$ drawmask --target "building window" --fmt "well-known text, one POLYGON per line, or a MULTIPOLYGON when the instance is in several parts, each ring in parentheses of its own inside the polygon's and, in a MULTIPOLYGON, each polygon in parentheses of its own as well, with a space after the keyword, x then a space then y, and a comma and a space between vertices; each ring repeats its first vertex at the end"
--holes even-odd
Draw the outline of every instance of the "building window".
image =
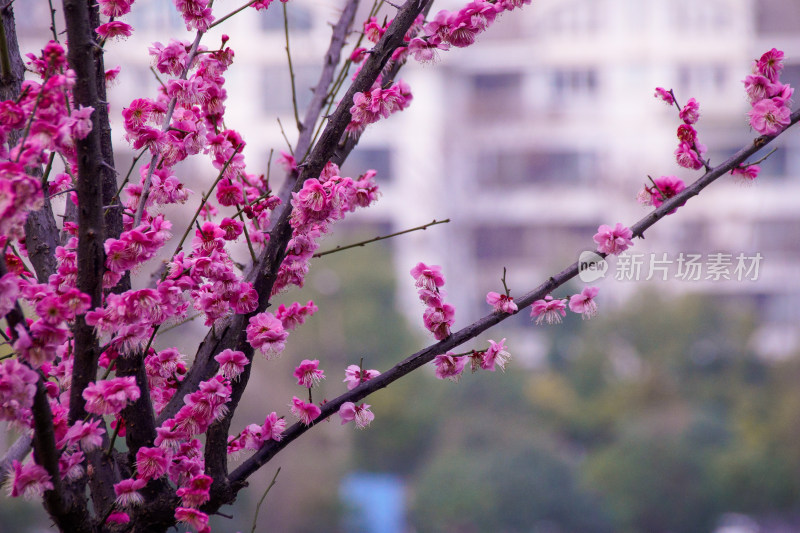
POLYGON ((790 33, 795 34, 800 26, 800 3, 794 2, 788 2, 784 0, 760 0, 754 3, 756 11, 756 27, 759 35, 775 33, 790 33))
POLYGON ((563 150, 498 150, 478 153, 477 164, 478 179, 481 183, 502 185, 543 184, 549 185, 572 184, 587 181, 598 166, 597 161, 597 153, 563 150))
POLYGON ((561 69, 553 71, 551 75, 551 85, 554 98, 560 100, 565 100, 579 98, 586 98, 596 95, 598 84, 596 69, 582 68, 580 69, 561 69))
POLYGON ((709 93, 718 93, 727 90, 727 70, 723 64, 702 64, 700 65, 680 65, 678 68, 678 78, 681 90, 685 94, 706 92, 709 93))
POLYGON ((731 21, 730 11, 735 8, 725 1, 705 0, 701 3, 694 0, 683 0, 671 2, 671 16, 673 26, 680 32, 710 32, 719 33, 730 27, 731 21))
POLYGON ((518 72, 510 72, 506 73, 479 74, 471 76, 469 83, 471 91, 470 112, 475 116, 482 118, 506 118, 512 116, 518 116, 522 100, 522 74, 518 72))

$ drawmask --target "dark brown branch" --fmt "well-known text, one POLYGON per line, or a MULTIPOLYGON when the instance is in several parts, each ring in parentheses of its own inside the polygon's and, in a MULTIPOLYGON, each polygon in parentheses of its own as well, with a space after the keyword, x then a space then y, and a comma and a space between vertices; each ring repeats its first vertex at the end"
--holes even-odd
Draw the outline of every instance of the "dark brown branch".
MULTIPOLYGON (((58 231, 45 186, 45 201, 41 209, 29 213, 25 225, 26 245, 30 259, 40 283, 45 283, 56 267, 55 250, 58 244, 58 231)), ((16 99, 19 95, 25 71, 18 44, 12 5, 0 10, 0 62, 2 66, 0 77, 0 100, 16 99)), ((19 139, 19 132, 11 132, 9 136, 9 145, 15 145, 19 139)))
MULTIPOLYGON (((343 403, 360 401, 370 394, 385 387, 444 353, 472 339, 512 315, 498 312, 493 312, 453 334, 449 337, 414 354, 384 373, 335 398, 321 406, 321 414, 317 421, 322 421, 336 413, 343 403)), ((780 133, 775 135, 758 137, 722 164, 710 170, 680 193, 669 199, 656 209, 631 226, 634 236, 642 237, 644 231, 682 205, 720 177, 729 172, 777 137, 780 133)), ((247 478, 298 437, 316 425, 307 426, 296 422, 285 432, 281 441, 269 441, 230 475, 230 488, 234 493, 244 487, 247 478)), ((576 276, 580 270, 576 261, 568 267, 516 301, 520 312, 537 300, 541 299, 576 276)), ((800 121, 800 110, 791 115, 791 126, 800 121)))
MULTIPOLYGON (((96 49, 92 38, 94 30, 91 26, 88 4, 85 0, 64 0, 63 4, 69 48, 68 60, 77 77, 73 92, 75 104, 95 107, 92 116, 92 130, 86 138, 76 142, 78 169, 77 183, 78 209, 77 289, 91 297, 91 308, 101 306, 102 277, 105 270, 104 259, 103 187, 101 178, 107 170, 103 164, 97 108, 101 106, 97 91, 95 57, 96 49)), ((95 379, 98 359, 98 345, 92 328, 86 325, 83 316, 78 316, 74 330, 75 347, 69 418, 70 424, 86 416, 82 393, 88 383, 95 379)))
MULTIPOLYGON (((100 121, 106 104, 100 99, 98 88, 102 82, 98 77, 98 65, 103 66, 97 55, 103 52, 95 43, 90 2, 86 0, 62 0, 67 35, 69 65, 76 75, 73 97, 74 105, 95 108, 91 116, 92 130, 84 139, 76 141, 78 214, 77 288, 91 298, 91 308, 100 307, 105 254, 103 246, 105 234, 103 207, 104 190, 111 190, 109 201, 117 189, 108 185, 116 181, 113 168, 105 162, 103 135, 108 126, 100 121)), ((78 315, 73 327, 74 359, 68 420, 70 424, 86 417, 85 402, 82 393, 89 383, 96 379, 99 347, 93 328, 86 324, 84 315, 78 315)), ((93 474, 88 477, 93 500, 99 509, 105 509, 114 498, 113 485, 119 478, 112 461, 92 456, 88 459, 93 467, 93 474)))

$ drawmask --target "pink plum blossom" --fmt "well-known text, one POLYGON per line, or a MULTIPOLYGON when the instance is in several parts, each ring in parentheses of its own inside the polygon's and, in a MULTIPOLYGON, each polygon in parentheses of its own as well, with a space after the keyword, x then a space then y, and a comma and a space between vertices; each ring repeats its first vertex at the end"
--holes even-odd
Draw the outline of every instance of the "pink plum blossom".
POLYGON ((749 165, 745 167, 739 167, 735 168, 731 171, 731 175, 735 177, 740 179, 743 183, 750 183, 756 179, 760 171, 760 165, 749 165))
POLYGON ((321 409, 316 405, 312 403, 307 403, 296 397, 293 397, 290 409, 293 415, 299 419, 304 425, 308 426, 321 415, 321 409))
POLYGON ((14 472, 12 482, 9 486, 10 490, 9 493, 11 497, 16 497, 23 496, 27 499, 32 499, 40 497, 47 490, 53 490, 53 485, 50 476, 43 467, 31 461, 23 465, 15 459, 12 464, 14 472))
POLYGON ((136 468, 138 477, 147 481, 159 478, 166 473, 169 459, 171 455, 167 449, 159 447, 141 447, 136 454, 136 468))
POLYGON ((247 365, 249 362, 247 358, 243 352, 229 349, 225 349, 217 355, 214 358, 220 366, 219 372, 224 377, 228 379, 234 379, 238 377, 247 365))
POLYGON ((539 325, 543 322, 550 324, 556 324, 561 323, 562 317, 566 316, 566 300, 562 299, 553 299, 549 295, 545 299, 541 299, 534 302, 531 307, 531 318, 536 318, 536 324, 539 325))
POLYGON ((370 405, 363 403, 357 406, 352 402, 344 402, 341 406, 338 412, 343 425, 351 421, 355 421, 356 426, 358 429, 362 429, 368 426, 374 419, 374 415, 370 410, 370 405))
POLYGON ((146 481, 143 479, 128 478, 121 481, 114 485, 114 490, 117 497, 116 504, 122 507, 135 506, 143 503, 144 498, 138 491, 142 489, 146 485, 146 481))
POLYGON ((670 91, 660 87, 655 88, 655 97, 662 100, 670 106, 674 104, 674 99, 670 91))
POLYGON ((282 352, 285 346, 285 342, 288 337, 288 332, 284 330, 282 322, 269 312, 262 312, 250 318, 249 323, 246 329, 247 335, 247 342, 256 349, 260 351, 269 358, 282 352))
POLYGON ((445 354, 441 354, 436 356, 433 361, 436 368, 435 374, 438 379, 449 379, 452 381, 457 382, 465 367, 467 361, 465 357, 454 356, 450 351, 445 354))
POLYGON ((598 233, 593 236, 593 240, 597 243, 597 252, 616 255, 628 249, 633 244, 632 241, 633 232, 627 227, 619 223, 613 228, 605 224, 598 227, 598 233))
POLYGON ((686 124, 695 124, 699 119, 700 114, 699 111, 699 105, 694 98, 690 98, 686 104, 682 109, 679 114, 682 121, 686 124))
POLYGON ((750 124, 754 130, 763 135, 774 135, 789 125, 791 112, 789 108, 782 104, 775 103, 775 99, 763 99, 754 104, 752 108, 748 113, 750 124))
POLYGON ((363 382, 368 381, 380 375, 380 372, 374 369, 367 370, 363 370, 357 365, 349 365, 345 371, 346 375, 344 381, 347 385, 348 390, 352 390, 363 382))
POLYGON ((774 48, 769 51, 764 53, 756 63, 755 67, 759 73, 767 78, 772 82, 777 82, 780 72, 783 68, 784 53, 774 48))
POLYGON ((416 280, 415 287, 424 288, 430 290, 435 290, 445 284, 445 279, 441 272, 441 267, 437 265, 433 265, 429 266, 421 262, 411 269, 411 276, 416 280))
POLYGON ((59 444, 59 446, 80 444, 81 449, 85 452, 89 452, 101 446, 102 442, 102 435, 105 434, 105 429, 98 427, 102 421, 100 418, 89 422, 77 421, 67 432, 65 436, 59 444))
POLYGON ((300 365, 294 369, 294 375, 297 379, 297 384, 305 387, 310 388, 325 378, 323 371, 318 369, 319 364, 319 360, 306 360, 308 359, 302 361, 300 365))
POLYGON ((597 305, 594 299, 600 290, 596 287, 586 287, 581 292, 570 297, 569 302, 569 307, 572 312, 581 314, 583 319, 588 319, 594 316, 597 312, 597 305))
POLYGON ((518 307, 511 296, 494 292, 488 292, 486 298, 486 302, 491 305, 492 305, 495 311, 511 314, 517 311, 518 307))
POLYGON ((490 347, 483 354, 481 358, 480 365, 481 369, 495 372, 495 366, 499 366, 501 370, 505 370, 505 363, 511 358, 510 353, 506 350, 505 341, 505 337, 498 342, 491 340, 489 340, 490 347))

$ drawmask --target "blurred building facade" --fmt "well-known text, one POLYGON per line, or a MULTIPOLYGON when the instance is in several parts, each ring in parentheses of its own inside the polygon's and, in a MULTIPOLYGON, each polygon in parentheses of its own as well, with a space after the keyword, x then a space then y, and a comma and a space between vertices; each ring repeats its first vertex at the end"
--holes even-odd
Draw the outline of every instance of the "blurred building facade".
MULTIPOLYGON (((636 203, 636 195, 650 176, 677 175, 688 182, 700 175, 679 168, 675 162, 677 112, 652 97, 656 85, 674 89, 680 103, 693 96, 700 103, 701 118, 697 128, 713 165, 723 160, 752 138, 745 116, 748 106, 741 82, 755 58, 774 46, 787 52, 783 80, 800 87, 800 4, 783 0, 541 0, 505 16, 479 38, 479 46, 442 52, 432 65, 408 64, 401 73, 416 95, 410 109, 368 129, 345 168, 351 176, 375 167, 384 195, 377 205, 353 218, 380 233, 404 229, 447 217, 453 222, 394 240, 400 296, 411 320, 421 324, 421 311, 407 271, 419 261, 442 265, 447 278, 448 300, 456 306, 457 328, 490 311, 483 299, 488 290, 500 290, 503 267, 517 297, 576 260, 580 251, 594 248, 591 238, 600 223, 631 225, 648 211, 636 203)), ((614 280, 615 263, 601 284, 600 305, 622 305, 646 286, 671 293, 700 292, 758 313, 764 324, 756 341, 766 355, 779 355, 797 346, 793 325, 800 319, 800 309, 794 303, 800 295, 800 215, 795 200, 800 192, 800 138, 793 132, 781 137, 755 185, 746 188, 726 176, 668 220, 658 224, 632 249, 644 262, 639 282, 614 280), (679 254, 730 255, 732 274, 738 254, 761 255, 757 279, 677 279, 679 254), (650 254, 669 266, 666 282, 659 270, 648 282, 650 254)), ((229 34, 237 59, 228 74, 228 126, 241 131, 248 144, 246 154, 252 172, 265 172, 270 149, 287 149, 276 118, 294 138, 281 4, 275 3, 268 11, 235 16, 203 41, 215 47, 222 32, 229 34)), ((129 41, 108 45, 107 66, 124 65, 111 97, 115 136, 122 138, 119 110, 136 97, 156 91, 146 46, 176 36, 190 37, 170 1, 138 0, 127 20, 136 29, 129 41)), ((341 1, 295 0, 287 5, 299 106, 308 103, 341 1)), ((23 48, 32 51, 48 36, 46 4, 34 2, 15 5, 23 48)), ((535 351, 539 332, 520 318, 509 325, 517 342, 535 351)), ((229 0, 214 3, 218 14, 239 6, 229 0)), ((458 9, 460 2, 446 1, 433 7, 458 9)), ((132 154, 120 153, 117 166, 127 164, 132 154)), ((188 183, 191 189, 202 190, 202 183, 188 183)))

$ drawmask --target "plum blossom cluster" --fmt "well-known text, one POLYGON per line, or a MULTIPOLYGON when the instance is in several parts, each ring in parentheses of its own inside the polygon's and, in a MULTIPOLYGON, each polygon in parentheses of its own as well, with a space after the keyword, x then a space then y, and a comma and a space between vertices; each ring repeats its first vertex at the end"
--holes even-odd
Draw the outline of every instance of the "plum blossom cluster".
MULTIPOLYGON (((213 479, 204 472, 205 466, 201 442, 195 436, 204 433, 213 422, 221 419, 227 412, 226 405, 230 399, 231 391, 230 380, 224 375, 239 372, 247 362, 237 358, 235 353, 220 354, 222 362, 218 375, 200 383, 198 390, 185 396, 183 406, 174 417, 166 420, 156 431, 154 446, 139 448, 136 454, 136 470, 134 475, 115 484, 116 503, 122 514, 114 519, 125 523, 131 508, 144 502, 141 490, 149 481, 166 476, 177 488, 176 495, 181 501, 175 512, 175 520, 187 522, 200 531, 207 527, 208 516, 198 509, 209 499, 209 492, 213 479)), ((167 354, 159 354, 158 361, 149 360, 148 377, 157 375, 159 371, 152 368, 157 366, 161 374, 168 374, 171 368, 175 374, 182 366, 178 352, 171 348, 167 354)), ((276 429, 278 435, 283 429, 276 429)))
MULTIPOLYGON (((395 50, 384 72, 397 63, 405 61, 410 54, 419 62, 430 62, 435 59, 438 50, 447 50, 451 47, 466 47, 474 43, 478 35, 487 29, 501 13, 529 4, 531 0, 503 0, 495 2, 484 0, 473 0, 458 11, 440 10, 429 23, 421 13, 404 36, 404 45, 395 50)), ((352 117, 347 127, 348 132, 355 135, 362 133, 366 126, 405 108, 410 104, 412 97, 409 86, 401 80, 391 83, 385 83, 380 75, 368 91, 356 93, 350 110, 352 117)), ((392 22, 390 18, 381 24, 376 17, 371 17, 363 25, 364 36, 373 43, 377 43, 392 22)), ((351 60, 359 64, 365 57, 367 50, 363 48, 356 48, 351 55, 351 60)))
POLYGON ((562 318, 566 316, 566 311, 567 307, 573 312, 581 315, 583 319, 588 319, 594 316, 597 312, 597 306, 595 299, 599 291, 597 287, 586 287, 580 293, 573 295, 567 299, 555 299, 549 294, 543 299, 538 300, 532 303, 530 315, 532 319, 534 318, 537 325, 544 323, 549 324, 557 324, 562 322, 562 318))
POLYGON ((425 326, 434 336, 438 340, 442 340, 450 336, 450 329, 454 323, 455 310, 453 306, 444 302, 445 292, 439 289, 445 284, 445 279, 441 271, 441 267, 437 265, 428 266, 420 261, 410 272, 415 281, 415 285, 418 289, 419 298, 425 304, 426 308, 423 314, 423 321, 425 326))
POLYGON ((466 354, 456 354, 449 352, 435 356, 433 362, 436 377, 441 380, 448 379, 454 382, 458 382, 468 362, 473 373, 481 369, 493 372, 498 368, 505 371, 505 365, 511 357, 506 348, 505 338, 498 342, 492 340, 488 341, 490 345, 488 349, 480 351, 474 350, 466 354))
POLYGON ((280 305, 275 314, 267 312, 260 313, 251 317, 246 331, 248 344, 265 355, 269 359, 282 353, 290 331, 295 329, 299 325, 303 324, 307 318, 313 315, 318 309, 312 300, 305 305, 301 305, 296 301, 287 308, 284 304, 280 305))
MULTIPOLYGON (((94 109, 75 106, 68 96, 75 82, 75 73, 67 68, 65 50, 58 42, 50 41, 39 56, 28 54, 28 66, 42 81, 30 79, 23 82, 20 97, 16 100, 0 101, 0 209, 0 236, 23 239, 23 225, 28 212, 41 208, 44 197, 41 183, 47 183, 49 176, 38 179, 28 173, 30 169, 38 168, 49 160, 50 154, 57 152, 64 156, 68 169, 66 175, 74 175, 76 171, 75 141, 86 137, 92 128, 91 116, 94 109), (9 149, 7 143, 13 131, 23 131, 17 146, 9 149)), ((71 178, 62 178, 64 187, 71 188, 71 178)))
POLYGON ((236 454, 245 450, 257 450, 267 441, 271 440, 276 441, 280 441, 286 426, 286 421, 273 412, 266 417, 262 425, 254 424, 250 424, 239 434, 235 436, 229 436, 228 441, 228 454, 236 454))
POLYGON ((794 90, 789 84, 780 83, 780 74, 783 69, 784 52, 773 48, 754 62, 752 74, 747 76, 743 81, 748 98, 752 107, 748 114, 750 126, 761 135, 774 135, 790 124, 792 97, 794 90))
MULTIPOLYGON (((419 21, 422 27, 420 36, 411 38, 407 35, 408 53, 413 54, 416 60, 422 62, 434 60, 436 50, 448 50, 450 46, 461 48, 474 44, 478 35, 488 29, 503 12, 510 11, 530 3, 530 0, 502 0, 495 2, 491 2, 484 0, 473 0, 457 11, 439 10, 431 21, 423 24, 419 21)), ((416 34, 417 29, 411 26, 416 34)))
MULTIPOLYGON (((293 233, 287 247, 286 255, 280 267, 277 278, 272 290, 273 296, 291 286, 302 287, 309 268, 309 262, 318 248, 321 237, 330 231, 331 224, 360 207, 367 207, 376 201, 379 195, 378 188, 374 181, 376 170, 370 170, 355 180, 349 177, 342 177, 336 164, 328 161, 319 177, 306 180, 300 192, 293 192, 291 203, 293 207, 291 222, 293 233)), ((287 163, 290 167, 294 166, 294 160, 287 158, 287 163)))
POLYGON ((677 134, 679 143, 675 153, 677 163, 682 167, 697 170, 707 165, 703 157, 707 149, 705 145, 698 142, 698 135, 694 126, 700 118, 699 104, 694 98, 690 98, 684 107, 680 107, 675 98, 673 91, 657 87, 654 96, 670 105, 675 105, 678 109, 680 118, 683 123, 678 127, 677 134))

